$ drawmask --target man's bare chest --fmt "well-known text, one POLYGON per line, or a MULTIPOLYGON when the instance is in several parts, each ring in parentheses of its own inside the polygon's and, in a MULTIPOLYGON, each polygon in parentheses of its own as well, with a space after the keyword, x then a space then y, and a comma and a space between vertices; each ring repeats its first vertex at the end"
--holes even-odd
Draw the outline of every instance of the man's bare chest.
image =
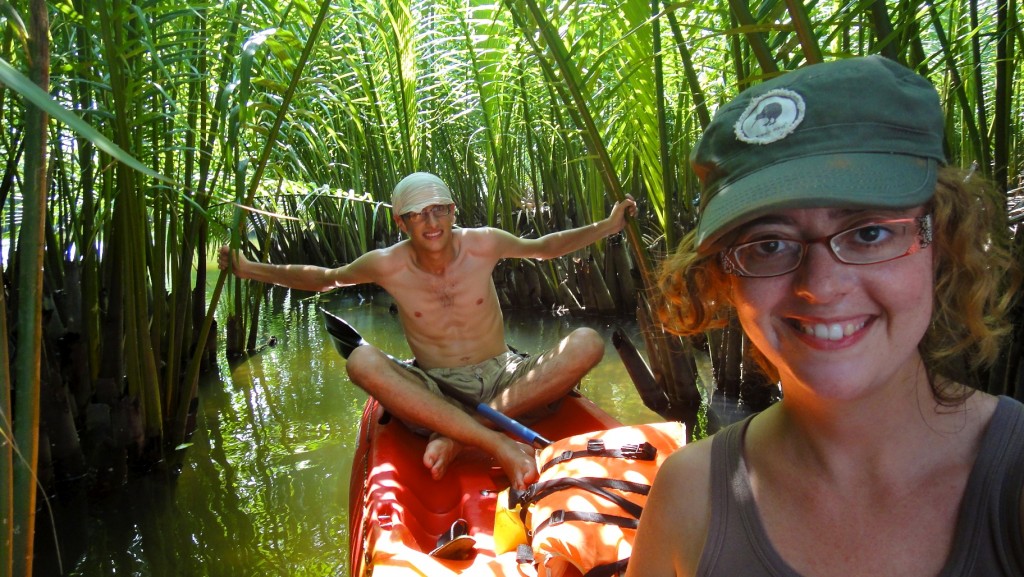
POLYGON ((431 276, 414 285, 424 293, 417 299, 425 308, 438 309, 447 309, 452 308, 459 304, 464 304, 470 297, 468 296, 470 291, 469 283, 463 282, 451 275, 446 275, 439 277, 431 276))
POLYGON ((481 275, 477 270, 470 274, 459 274, 458 268, 440 275, 426 274, 413 274, 384 286, 396 301, 410 313, 417 310, 423 315, 431 313, 446 312, 450 314, 452 309, 470 310, 489 303, 495 291, 490 274, 481 275))

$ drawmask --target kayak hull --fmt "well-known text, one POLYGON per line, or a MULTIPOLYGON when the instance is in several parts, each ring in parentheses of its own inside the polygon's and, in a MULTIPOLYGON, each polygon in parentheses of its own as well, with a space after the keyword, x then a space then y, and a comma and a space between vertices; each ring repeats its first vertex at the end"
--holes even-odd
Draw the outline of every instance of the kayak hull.
MULTIPOLYGON (((494 459, 476 448, 466 448, 450 466, 444 478, 438 481, 433 480, 421 460, 427 439, 412 432, 396 419, 389 418, 379 403, 371 397, 364 408, 350 480, 350 571, 352 576, 413 575, 441 576, 467 573, 477 575, 520 575, 514 551, 498 555, 494 552, 493 529, 498 493, 509 487, 509 481, 494 459), (470 536, 476 541, 474 557, 463 562, 429 557, 439 538, 460 518, 467 522, 470 536)), ((613 428, 622 424, 585 397, 572 396, 565 399, 555 413, 531 425, 540 435, 553 440, 588 432, 613 428)))

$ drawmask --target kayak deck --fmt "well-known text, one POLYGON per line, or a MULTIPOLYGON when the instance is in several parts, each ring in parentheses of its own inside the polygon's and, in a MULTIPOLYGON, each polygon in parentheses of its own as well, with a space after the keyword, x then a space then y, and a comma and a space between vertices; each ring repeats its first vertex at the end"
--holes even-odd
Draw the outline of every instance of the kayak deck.
MULTIPOLYGON (((492 457, 475 448, 465 448, 449 467, 445 477, 436 482, 421 461, 428 440, 412 432, 396 419, 383 419, 385 412, 372 397, 364 409, 350 482, 350 575, 423 575, 438 576, 463 573, 491 575, 520 575, 514 551, 498 555, 494 553, 493 528, 498 493, 509 486, 508 479, 492 457), (475 541, 476 554, 465 562, 429 557, 439 538, 460 518, 468 523, 468 533, 475 541)), ((553 415, 530 426, 548 439, 559 439, 577 434, 617 427, 621 424, 586 398, 572 396, 567 398, 553 415)))

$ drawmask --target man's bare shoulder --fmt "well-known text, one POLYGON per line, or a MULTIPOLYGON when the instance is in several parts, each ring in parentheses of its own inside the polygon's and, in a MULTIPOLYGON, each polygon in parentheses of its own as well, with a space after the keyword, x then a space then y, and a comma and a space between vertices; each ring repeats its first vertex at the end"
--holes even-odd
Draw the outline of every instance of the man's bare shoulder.
POLYGON ((476 256, 489 256, 499 258, 503 256, 506 246, 511 242, 516 242, 516 237, 510 233, 501 229, 491 227, 455 228, 452 234, 458 234, 463 246, 476 256))
POLYGON ((406 239, 389 246, 368 251, 364 256, 372 258, 374 260, 390 260, 400 258, 408 258, 409 251, 412 249, 409 241, 406 239))
POLYGON ((351 263, 335 269, 334 273, 349 283, 358 283, 369 282, 380 283, 390 276, 405 269, 409 260, 410 248, 408 241, 404 240, 393 245, 386 247, 369 251, 358 257, 351 263))
POLYGON ((505 235, 510 234, 498 228, 482 226, 484 227, 460 228, 456 228, 452 230, 453 235, 458 235, 461 239, 474 241, 492 239, 499 235, 505 235))

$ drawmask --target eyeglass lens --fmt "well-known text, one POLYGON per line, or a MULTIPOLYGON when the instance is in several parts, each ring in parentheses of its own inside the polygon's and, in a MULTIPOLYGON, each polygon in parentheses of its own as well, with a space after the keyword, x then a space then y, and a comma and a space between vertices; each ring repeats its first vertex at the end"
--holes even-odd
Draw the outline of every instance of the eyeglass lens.
POLYGON ((416 222, 427 218, 428 214, 439 218, 450 214, 451 210, 451 205, 439 205, 441 204, 431 206, 420 212, 415 212, 407 213, 402 216, 412 221, 416 222))
POLYGON ((931 240, 930 216, 917 218, 899 219, 870 223, 842 231, 830 236, 806 241, 791 239, 769 239, 740 244, 722 252, 722 262, 726 272, 755 277, 769 277, 789 273, 800 266, 810 244, 824 243, 836 258, 843 263, 859 265, 879 263, 911 254, 919 248, 918 239, 922 240, 921 246, 926 246, 931 240))

